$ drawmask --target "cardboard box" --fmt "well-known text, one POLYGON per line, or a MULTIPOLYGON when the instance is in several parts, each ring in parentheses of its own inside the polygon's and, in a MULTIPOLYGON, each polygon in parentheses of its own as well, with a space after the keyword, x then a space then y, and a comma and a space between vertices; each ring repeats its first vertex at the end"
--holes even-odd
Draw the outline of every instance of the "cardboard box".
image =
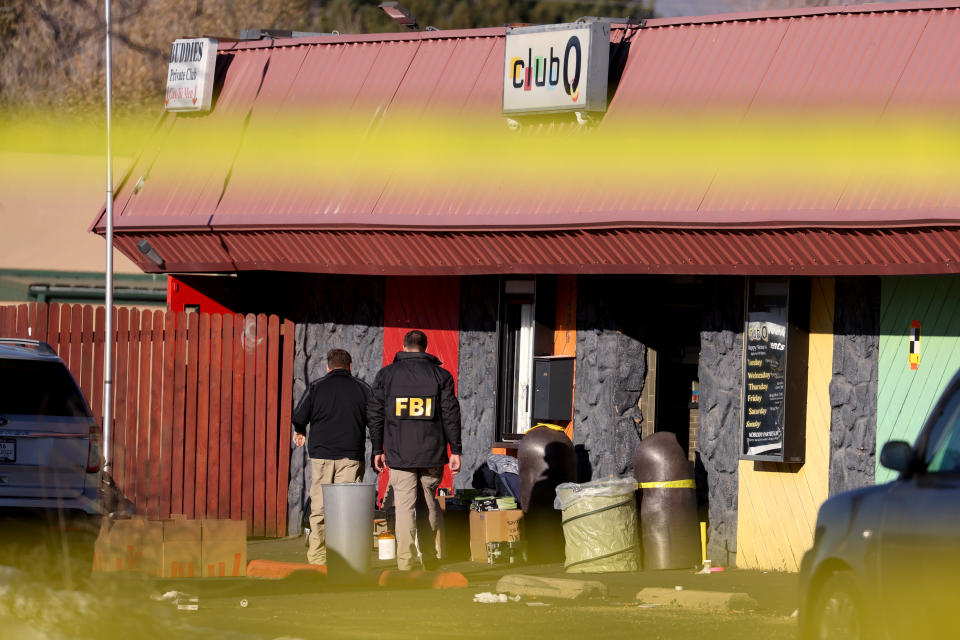
POLYGON ((246 575, 247 555, 247 532, 246 521, 240 520, 225 520, 205 519, 200 521, 201 529, 201 557, 202 577, 238 577, 246 575))
POLYGON ((162 521, 163 538, 162 547, 162 571, 161 576, 167 578, 189 578, 199 576, 201 571, 201 521, 178 519, 162 521))
POLYGON ((109 572, 131 572, 166 578, 219 577, 247 575, 246 521, 218 520, 186 520, 181 517, 163 521, 149 521, 141 516, 126 520, 111 521, 104 519, 94 550, 94 571, 109 572))
POLYGON ((472 561, 488 563, 487 542, 517 541, 521 539, 521 524, 523 513, 519 508, 514 510, 477 512, 472 510, 469 517, 470 531, 470 556, 472 561))
POLYGON ((110 542, 109 534, 111 526, 109 518, 103 518, 98 536, 95 541, 94 548, 93 571, 98 572, 111 572, 116 570, 112 567, 113 551, 110 542))
POLYGON ((145 573, 152 576, 158 576, 162 574, 163 559, 162 555, 163 533, 163 526, 161 522, 149 521, 142 517, 135 517, 130 519, 111 521, 107 519, 103 520, 100 533, 95 543, 94 556, 94 570, 106 572, 124 572, 145 573))

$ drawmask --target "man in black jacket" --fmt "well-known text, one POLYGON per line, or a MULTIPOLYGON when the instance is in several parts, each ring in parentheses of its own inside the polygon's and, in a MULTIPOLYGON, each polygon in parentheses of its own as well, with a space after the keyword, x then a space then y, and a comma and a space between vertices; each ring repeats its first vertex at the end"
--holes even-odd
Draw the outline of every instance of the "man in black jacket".
POLYGON ((440 366, 441 362, 434 356, 426 353, 427 337, 422 331, 411 331, 404 336, 403 351, 397 353, 393 363, 380 370, 375 378, 368 408, 368 414, 375 469, 379 472, 389 466, 396 513, 397 558, 399 570, 410 570, 417 566, 417 506, 426 507, 419 512, 421 523, 425 519, 429 525, 420 527, 420 551, 424 567, 430 569, 436 564, 436 538, 442 527, 442 518, 435 494, 442 477, 443 465, 448 462, 452 473, 460 470, 461 442, 461 418, 452 375, 440 366))
POLYGON ((310 493, 311 501, 310 531, 307 559, 312 564, 326 564, 325 532, 322 484, 360 482, 364 473, 363 457, 365 444, 366 408, 370 394, 369 386, 351 374, 351 356, 346 350, 332 349, 327 354, 327 375, 312 382, 294 412, 293 423, 295 428, 294 443, 299 447, 306 443, 306 425, 310 424, 308 451, 311 461, 312 480, 310 493))

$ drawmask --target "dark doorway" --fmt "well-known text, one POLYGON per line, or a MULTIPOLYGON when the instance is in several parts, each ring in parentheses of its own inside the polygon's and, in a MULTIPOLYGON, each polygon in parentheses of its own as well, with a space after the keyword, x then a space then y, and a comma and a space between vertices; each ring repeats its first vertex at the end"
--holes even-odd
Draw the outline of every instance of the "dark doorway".
POLYGON ((699 426, 698 399, 698 370, 701 320, 706 292, 702 278, 687 276, 667 276, 650 279, 643 295, 649 301, 640 320, 643 325, 643 340, 650 350, 651 381, 655 381, 655 397, 653 421, 653 431, 666 431, 674 433, 689 458, 693 459, 699 426))

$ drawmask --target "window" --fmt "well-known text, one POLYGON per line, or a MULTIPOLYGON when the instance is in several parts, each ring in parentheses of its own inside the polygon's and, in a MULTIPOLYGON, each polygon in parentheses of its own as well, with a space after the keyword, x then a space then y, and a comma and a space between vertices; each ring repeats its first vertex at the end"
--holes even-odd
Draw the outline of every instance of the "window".
POLYGON ((557 281, 554 275, 542 275, 535 277, 503 279, 500 291, 498 329, 499 350, 498 358, 496 441, 516 441, 536 422, 533 418, 534 400, 534 357, 553 355, 557 309, 557 281))
POLYGON ((749 459, 764 458, 782 458, 784 441, 784 408, 785 404, 788 324, 788 300, 789 282, 787 278, 750 278, 748 285, 744 370, 742 447, 740 457, 749 459))
POLYGON ((499 349, 497 423, 497 440, 516 439, 530 428, 532 371, 534 347, 536 282, 532 279, 506 280, 502 286, 499 325, 499 349))
POLYGON ((747 280, 747 297, 745 311, 742 412, 741 423, 741 459, 803 464, 805 454, 810 302, 811 283, 808 278, 752 277, 747 280))
POLYGON ((4 359, 0 361, 0 415, 88 416, 84 402, 71 375, 64 365, 55 361, 4 359))
POLYGON ((930 434, 926 455, 927 471, 933 473, 960 472, 960 429, 958 425, 960 421, 960 392, 956 392, 946 404, 942 413, 930 434))

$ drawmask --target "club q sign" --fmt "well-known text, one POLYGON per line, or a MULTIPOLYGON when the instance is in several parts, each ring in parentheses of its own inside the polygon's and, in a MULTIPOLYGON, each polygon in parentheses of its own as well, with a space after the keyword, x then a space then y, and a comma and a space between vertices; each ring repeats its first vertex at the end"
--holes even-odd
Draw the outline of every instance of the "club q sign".
POLYGON ((166 110, 181 112, 192 111, 209 111, 212 105, 212 97, 217 47, 217 40, 208 38, 180 39, 173 42, 170 53, 165 102, 166 110))
POLYGON ((598 22, 579 23, 512 28, 506 30, 503 88, 503 115, 582 111, 606 111, 610 37, 610 24, 598 22))

